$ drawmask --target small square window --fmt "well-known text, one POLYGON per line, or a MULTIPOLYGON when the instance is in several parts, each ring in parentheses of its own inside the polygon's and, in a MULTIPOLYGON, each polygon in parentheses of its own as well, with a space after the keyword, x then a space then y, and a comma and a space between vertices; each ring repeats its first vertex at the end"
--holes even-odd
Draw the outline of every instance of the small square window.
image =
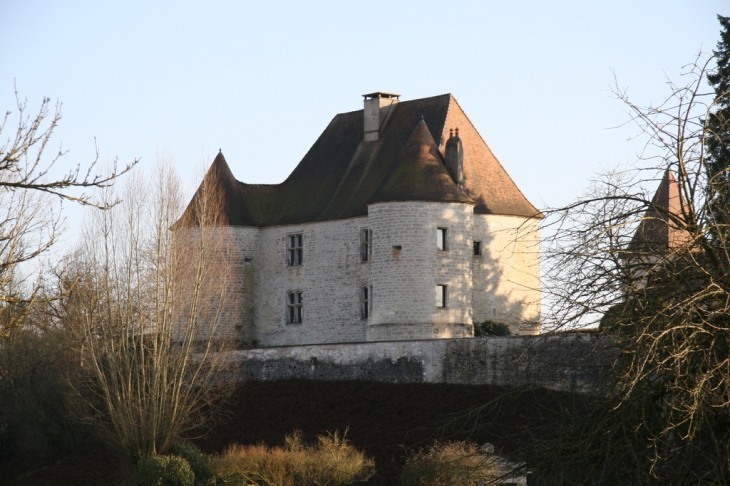
POLYGON ((476 256, 480 256, 482 248, 481 247, 481 241, 473 241, 473 255, 476 256))
POLYGON ((303 234, 292 234, 287 236, 287 262, 288 266, 301 266, 303 263, 303 234))
POLYGON ((370 261, 371 251, 371 246, 372 234, 371 230, 367 229, 362 229, 360 233, 360 261, 363 263, 370 261))
POLYGON ((371 287, 361 287, 361 319, 368 319, 370 315, 372 295, 371 297, 372 292, 371 287))
POLYGON ((294 292, 287 292, 287 323, 291 324, 298 323, 302 323, 303 294, 299 290, 294 292))
POLYGON ((447 250, 447 228, 437 228, 437 249, 443 251, 447 250))
POLYGON ((447 307, 447 291, 448 285, 436 285, 436 308, 443 308, 447 307))

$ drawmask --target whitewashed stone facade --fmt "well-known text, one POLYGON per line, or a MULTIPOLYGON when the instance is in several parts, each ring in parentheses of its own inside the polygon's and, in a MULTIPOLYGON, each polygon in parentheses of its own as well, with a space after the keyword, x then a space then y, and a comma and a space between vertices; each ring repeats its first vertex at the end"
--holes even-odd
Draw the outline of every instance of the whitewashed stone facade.
POLYGON ((512 216, 475 214, 473 239, 482 242, 482 255, 473 257, 473 309, 475 322, 481 322, 488 319, 509 324, 512 334, 538 334, 540 329, 539 322, 541 308, 539 247, 540 243, 539 220, 512 216))
POLYGON ((359 309, 361 288, 368 285, 369 264, 359 262, 359 236, 361 228, 367 228, 367 217, 341 220, 262 228, 259 245, 260 251, 254 258, 255 287, 254 308, 254 338, 258 345, 267 346, 366 341, 365 324, 360 317, 359 309), (303 263, 299 266, 288 266, 286 256, 286 237, 292 234, 301 234, 303 238, 303 263), (287 293, 299 291, 303 293, 302 323, 287 324, 287 293))

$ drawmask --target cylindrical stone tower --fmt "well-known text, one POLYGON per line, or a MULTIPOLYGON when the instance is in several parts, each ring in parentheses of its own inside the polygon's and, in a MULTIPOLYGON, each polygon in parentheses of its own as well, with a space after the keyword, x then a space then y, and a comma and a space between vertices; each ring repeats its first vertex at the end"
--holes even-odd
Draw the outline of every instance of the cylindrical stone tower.
POLYGON ((368 341, 465 337, 473 335, 472 316, 472 280, 471 265, 473 214, 473 205, 466 203, 452 203, 409 201, 376 203, 369 206, 369 221, 373 236, 373 250, 370 274, 370 282, 373 294, 372 316, 368 323, 367 336, 368 341))

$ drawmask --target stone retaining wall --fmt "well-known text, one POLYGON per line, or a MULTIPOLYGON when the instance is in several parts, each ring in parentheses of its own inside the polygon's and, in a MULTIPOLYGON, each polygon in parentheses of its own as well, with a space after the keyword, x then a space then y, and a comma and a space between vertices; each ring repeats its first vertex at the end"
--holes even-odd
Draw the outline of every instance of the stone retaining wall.
POLYGON ((241 365, 241 376, 243 380, 272 381, 294 379, 325 380, 355 380, 397 383, 435 383, 512 386, 539 385, 553 390, 589 392, 596 391, 602 374, 608 368, 610 351, 606 347, 606 341, 584 333, 567 333, 559 335, 474 338, 337 344, 282 347, 233 351, 228 358, 241 365))

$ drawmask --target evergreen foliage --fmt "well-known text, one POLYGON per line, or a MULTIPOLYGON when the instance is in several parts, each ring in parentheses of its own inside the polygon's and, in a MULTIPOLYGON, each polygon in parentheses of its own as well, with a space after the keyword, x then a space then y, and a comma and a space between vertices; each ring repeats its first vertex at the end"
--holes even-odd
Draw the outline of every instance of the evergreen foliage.
POLYGON ((501 336, 507 336, 511 335, 509 328, 506 324, 500 323, 488 319, 482 322, 474 324, 474 337, 501 336))
MULTIPOLYGON (((707 78, 715 93, 714 108, 706 119, 706 136, 705 140, 707 169, 712 200, 711 211, 719 227, 724 228, 730 221, 730 17, 717 16, 722 28, 720 39, 717 45, 717 50, 713 51, 716 62, 716 71, 708 74, 707 78)), ((723 235, 712 235, 723 241, 723 235)))
POLYGON ((139 486, 193 486, 195 481, 195 476, 188 462, 182 457, 172 456, 148 456, 143 458, 139 463, 137 477, 139 486))
POLYGON ((188 442, 178 443, 173 446, 173 451, 174 455, 184 458, 190 466, 195 476, 196 484, 203 484, 213 476, 211 457, 204 454, 194 445, 188 442))

